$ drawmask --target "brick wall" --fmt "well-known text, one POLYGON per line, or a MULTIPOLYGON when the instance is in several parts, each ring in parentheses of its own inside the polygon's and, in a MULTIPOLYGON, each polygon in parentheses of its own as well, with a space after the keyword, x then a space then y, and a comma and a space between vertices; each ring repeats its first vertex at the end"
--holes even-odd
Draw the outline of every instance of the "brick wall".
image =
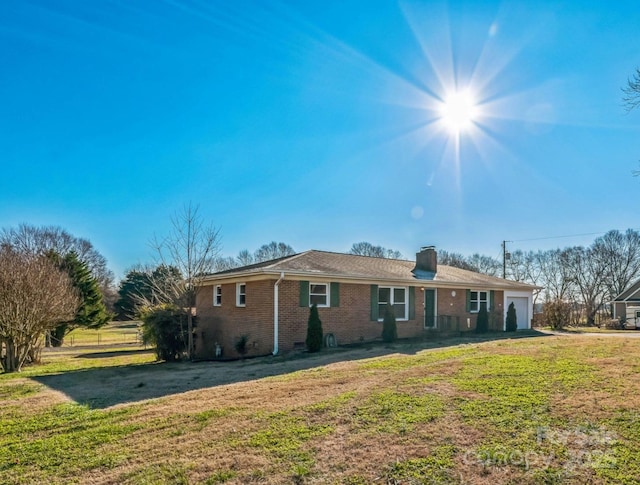
MULTIPOLYGON (((371 298, 370 285, 364 285, 340 283, 340 307, 318 308, 324 334, 333 333, 338 345, 374 340, 381 338, 382 322, 370 320, 370 302, 371 298)), ((309 308, 299 306, 299 281, 286 281, 281 282, 280 297, 280 347, 282 351, 290 350, 296 343, 303 344, 305 340, 309 308)), ((414 337, 422 334, 423 324, 423 293, 418 290, 416 294, 416 310, 414 319, 407 321, 397 321, 398 338, 414 337)))
MULTIPOLYGON (((449 316, 458 317, 460 324, 460 330, 465 331, 470 331, 475 330, 477 317, 477 313, 470 313, 466 311, 466 289, 441 289, 437 290, 437 312, 439 316, 449 316), (451 293, 455 292, 455 296, 451 293)), ((493 324, 490 313, 490 330, 502 330, 502 319, 504 318, 503 303, 504 295, 503 291, 494 291, 494 308, 495 314, 493 324)))
POLYGON ((216 341, 222 348, 222 358, 235 358, 240 357, 234 347, 237 340, 243 335, 247 335, 249 339, 247 356, 266 355, 273 351, 273 286, 276 280, 266 280, 246 283, 246 307, 236 307, 236 283, 222 284, 222 306, 213 306, 213 286, 202 287, 198 293, 196 303, 198 321, 195 336, 196 357, 202 359, 210 359, 215 357, 216 341))
MULTIPOLYGON (((222 305, 218 307, 213 306, 213 286, 202 287, 197 297, 196 357, 204 359, 215 358, 216 341, 223 349, 222 358, 239 358, 233 345, 241 335, 249 335, 249 347, 247 356, 266 355, 273 351, 273 289, 276 279, 246 282, 246 307, 236 307, 236 283, 222 285, 222 305)), ((381 337, 382 323, 370 320, 370 285, 339 283, 339 307, 318 308, 324 334, 332 333, 339 345, 377 340, 381 337)), ((279 352, 286 352, 298 347, 304 349, 309 308, 299 306, 300 281, 284 279, 279 285, 279 352)), ((462 331, 475 329, 477 313, 466 313, 466 289, 438 289, 437 294, 437 314, 457 317, 462 331)), ((398 338, 416 337, 423 334, 424 311, 424 292, 415 288, 415 319, 397 322, 398 338)), ((495 290, 494 299, 495 310, 500 314, 496 320, 496 325, 502 325, 503 292, 495 290)))

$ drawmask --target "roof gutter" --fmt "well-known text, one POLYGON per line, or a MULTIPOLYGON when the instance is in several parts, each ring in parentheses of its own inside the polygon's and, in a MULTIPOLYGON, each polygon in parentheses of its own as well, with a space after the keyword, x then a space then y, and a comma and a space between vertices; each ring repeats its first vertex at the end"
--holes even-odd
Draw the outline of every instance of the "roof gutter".
POLYGON ((273 350, 272 355, 277 355, 279 350, 279 287, 280 283, 284 280, 285 276, 285 272, 281 272, 279 279, 275 282, 274 287, 274 337, 273 350))

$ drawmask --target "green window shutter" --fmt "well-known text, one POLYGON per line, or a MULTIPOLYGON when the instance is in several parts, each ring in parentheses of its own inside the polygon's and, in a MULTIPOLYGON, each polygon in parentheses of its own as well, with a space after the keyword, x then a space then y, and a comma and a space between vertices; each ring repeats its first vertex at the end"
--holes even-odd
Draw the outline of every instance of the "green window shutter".
POLYGON ((409 287, 409 320, 411 320, 415 319, 415 287, 409 287))
POLYGON ((489 294, 489 311, 493 310, 494 306, 494 301, 495 291, 493 290, 491 290, 489 294))
POLYGON ((370 317, 371 321, 378 321, 379 316, 378 311, 378 285, 371 285, 371 308, 370 317))
POLYGON ((425 289, 424 293, 425 295, 425 327, 435 327, 435 290, 431 289, 425 289))
POLYGON ((330 306, 333 307, 339 307, 339 283, 337 282, 331 282, 330 285, 330 306))
POLYGON ((300 281, 300 285, 299 304, 300 307, 309 307, 309 281, 300 281))
POLYGON ((470 298, 471 290, 467 289, 469 290, 466 290, 466 312, 470 312, 471 311, 471 307, 470 298))

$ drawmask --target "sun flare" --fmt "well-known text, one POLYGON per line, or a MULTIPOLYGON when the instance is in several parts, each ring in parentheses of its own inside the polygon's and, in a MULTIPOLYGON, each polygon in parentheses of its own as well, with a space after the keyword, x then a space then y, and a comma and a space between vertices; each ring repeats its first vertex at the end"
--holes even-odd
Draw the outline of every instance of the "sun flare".
POLYGON ((456 91, 449 94, 444 100, 441 107, 440 112, 441 121, 450 132, 457 135, 469 129, 477 120, 479 112, 477 103, 472 94, 468 91, 456 91))

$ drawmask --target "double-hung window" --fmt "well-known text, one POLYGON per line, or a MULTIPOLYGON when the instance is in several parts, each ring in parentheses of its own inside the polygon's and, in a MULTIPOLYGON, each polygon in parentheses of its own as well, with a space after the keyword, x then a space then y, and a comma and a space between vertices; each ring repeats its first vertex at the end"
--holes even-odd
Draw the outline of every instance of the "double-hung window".
POLYGON ((213 295, 213 305, 216 306, 221 306, 222 300, 222 289, 221 285, 216 285, 214 286, 213 295))
POLYGON ((246 284, 244 283, 237 283, 236 286, 236 306, 241 307, 245 307, 246 305, 246 284))
POLYGON ((313 282, 309 284, 309 304, 311 305, 315 304, 319 307, 329 307, 329 285, 326 283, 313 283, 313 282))
POLYGON ((469 294, 469 309, 471 313, 475 313, 479 312, 481 305, 484 304, 486 309, 489 310, 489 291, 476 291, 472 290, 469 294))
POLYGON ((408 309, 407 288, 403 287, 378 287, 378 312, 379 320, 383 320, 387 303, 390 304, 393 308, 395 316, 397 320, 408 320, 408 309))

